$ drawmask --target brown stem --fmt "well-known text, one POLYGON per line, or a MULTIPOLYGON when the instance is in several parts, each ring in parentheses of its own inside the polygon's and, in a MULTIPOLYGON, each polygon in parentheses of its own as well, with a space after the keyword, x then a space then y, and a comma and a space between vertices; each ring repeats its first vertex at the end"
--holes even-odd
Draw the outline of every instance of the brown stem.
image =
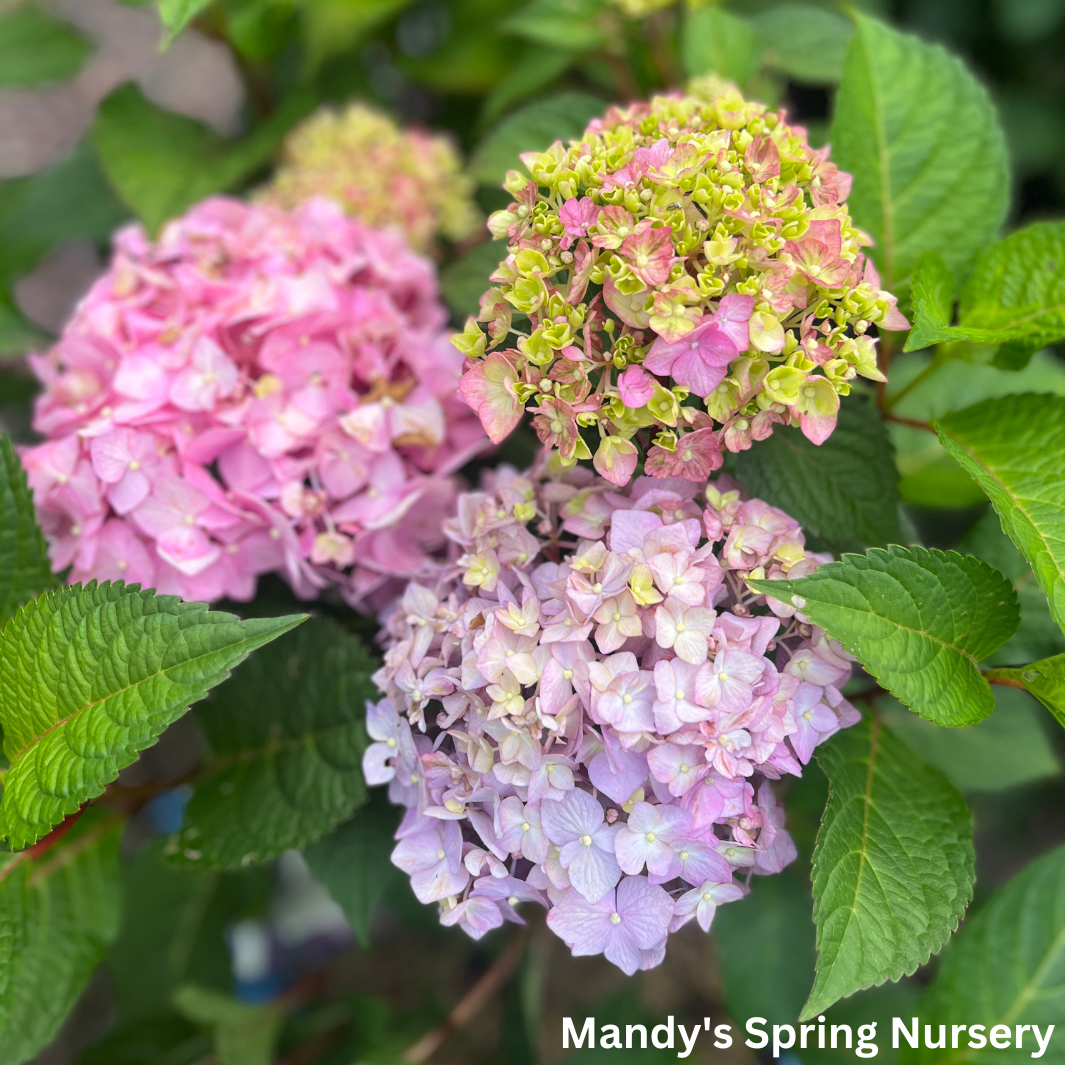
POLYGON ((906 418, 895 415, 885 411, 882 415, 883 420, 890 422, 924 430, 935 434, 936 430, 930 422, 906 418))
POLYGON ((998 676, 994 676, 991 672, 984 672, 984 677, 990 684, 994 684, 1016 688, 1023 690, 1027 690, 1022 682, 1015 679, 998 676))
POLYGON ((428 1061, 451 1035, 466 1025, 507 981, 524 951, 528 938, 527 926, 517 933, 504 951, 481 978, 457 1004, 443 1024, 430 1031, 405 1051, 401 1060, 408 1065, 418 1065, 428 1061))
MULTIPOLYGON (((878 360, 879 368, 884 377, 888 379, 893 353, 893 343, 889 335, 881 332, 879 336, 879 356, 878 360)), ((887 380, 878 383, 876 399, 878 408, 885 414, 890 409, 887 403, 887 380)))

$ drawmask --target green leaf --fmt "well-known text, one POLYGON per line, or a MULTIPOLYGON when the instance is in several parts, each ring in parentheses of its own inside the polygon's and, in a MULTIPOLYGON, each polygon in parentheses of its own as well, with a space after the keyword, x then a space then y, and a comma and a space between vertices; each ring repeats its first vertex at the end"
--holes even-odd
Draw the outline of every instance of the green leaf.
POLYGON ((1018 689, 992 685, 996 710, 981 722, 964 728, 946 729, 920 718, 892 700, 878 700, 878 710, 885 723, 927 763, 940 771, 962 792, 996 792, 1060 775, 1062 768, 1043 726, 1045 716, 1035 701, 1018 689))
POLYGON ((585 93, 567 92, 544 98, 515 111, 494 128, 476 149, 470 160, 469 170, 481 185, 490 186, 501 185, 508 170, 520 167, 519 152, 546 150, 555 140, 566 141, 580 136, 591 118, 601 113, 606 107, 600 98, 585 93))
POLYGON ((361 761, 365 746, 365 702, 378 696, 370 677, 376 665, 357 638, 325 619, 315 619, 277 644, 269 654, 256 657, 238 671, 231 682, 217 691, 196 715, 209 740, 212 755, 185 813, 182 831, 170 842, 173 861, 200 866, 235 867, 273 858, 329 832, 366 799, 361 761))
POLYGON ((991 499, 1006 533, 1027 558, 1058 625, 1065 631, 1065 479, 1061 478, 1065 455, 1065 397, 1022 394, 984 402, 944 417, 936 423, 941 444, 991 499))
POLYGON ((91 584, 60 588, 26 604, 0 631, 0 724, 9 761, 0 808, 0 835, 8 836, 13 849, 27 847, 96 795, 181 715, 251 652, 300 623, 302 616, 243 621, 231 615, 120 583, 91 584))
POLYGON ((736 455, 737 475, 753 494, 793 515, 808 531, 836 550, 882 545, 900 538, 898 518, 898 474, 894 459, 894 451, 886 428, 867 403, 855 398, 841 405, 836 431, 822 445, 814 445, 797 429, 779 428, 757 447, 736 455))
POLYGON ((544 45, 555 46, 562 42, 575 51, 584 51, 600 47, 607 41, 607 25, 601 17, 605 0, 533 0, 529 4, 503 21, 500 28, 504 31, 544 45))
MULTIPOLYGON (((986 363, 935 359, 936 368, 892 408, 892 414, 927 422, 985 399, 1027 392, 1050 392, 1065 395, 1065 365, 1047 350, 1036 354, 1023 370, 1007 372, 986 363)), ((945 450, 934 433, 893 422, 890 427, 901 475, 899 489, 903 501, 931 508, 959 508, 979 505, 987 499, 982 490, 945 450)), ((928 354, 900 354, 893 359, 889 396, 894 395, 929 364, 928 354)))
POLYGON ((489 240, 477 245, 461 257, 453 261, 440 271, 440 284, 442 293, 447 304, 455 315, 461 320, 478 314, 480 297, 493 285, 488 279, 507 255, 506 242, 489 240))
POLYGON ((0 89, 27 88, 47 83, 67 80, 75 75, 93 50, 91 44, 69 24, 53 18, 36 6, 23 6, 0 14, 0 89))
POLYGON ((957 278, 965 278, 976 253, 995 236, 1005 216, 1009 200, 1009 167, 1004 139, 986 91, 959 60, 938 46, 897 31, 865 15, 855 13, 856 30, 848 50, 831 133, 834 161, 855 178, 848 203, 856 224, 874 237, 873 255, 887 289, 904 295, 911 271, 923 251, 938 251, 957 278))
POLYGON ((488 122, 496 119, 515 104, 533 95, 547 86, 572 66, 578 53, 567 48, 539 46, 530 46, 524 50, 507 75, 486 98, 482 114, 482 121, 488 122))
POLYGON ((219 1065, 270 1065, 274 1060, 274 1051, 285 1014, 278 1005, 253 1006, 239 1002, 230 996, 195 985, 187 985, 175 992, 174 1001, 181 1013, 194 1022, 209 1029, 213 1036, 214 1055, 219 1065))
MULTIPOLYGON (((965 925, 944 954, 935 978, 912 1012, 922 1018, 984 1024, 989 1032, 993 1025, 1022 1023, 1060 1026, 1065 1012, 1065 847, 1059 847, 1033 863, 1008 882, 965 925)), ((902 1065, 928 1065, 989 1060, 1006 1065, 1029 1063, 1037 1048, 1031 1032, 1024 1035, 1024 1047, 976 1052, 968 1047, 967 1033, 963 1033, 958 1048, 903 1050, 902 1065)), ((1061 1062, 1061 1049, 1052 1045, 1044 1061, 1061 1062)))
POLYGON ((90 145, 84 140, 66 158, 35 176, 0 182, 0 277, 6 284, 32 270, 45 254, 68 240, 87 239, 96 242, 106 241, 117 226, 128 218, 128 212, 115 196, 90 145))
POLYGON ((102 164, 117 194, 152 231, 196 202, 212 194, 233 188, 268 162, 288 129, 305 111, 308 103, 302 95, 293 97, 270 118, 241 141, 228 141, 192 120, 159 108, 147 100, 136 86, 127 83, 101 102, 91 135, 102 164))
POLYGON ((211 0, 158 0, 158 10, 161 21, 167 33, 166 43, 172 42, 186 27, 197 16, 210 5, 211 0))
POLYGON ((984 560, 1004 574, 1012 583, 1017 593, 1021 616, 1020 625, 1015 635, 987 659, 989 665, 1010 665, 1054 656, 1065 652, 1065 637, 1052 617, 1047 600, 1036 582, 1030 566, 1003 530, 997 514, 989 507, 985 515, 966 534, 956 549, 962 553, 971 554, 984 560))
POLYGON ((52 1038, 118 930, 121 901, 118 862, 120 823, 112 818, 85 815, 61 840, 40 853, 0 854, 0 1065, 16 1065, 29 1059, 52 1038))
POLYGON ((981 560, 951 552, 894 546, 870 550, 864 555, 850 554, 797 581, 749 581, 756 590, 790 602, 837 640, 889 691, 921 716, 942 725, 967 725, 983 719, 994 709, 994 698, 977 665, 1011 636, 1020 621, 1015 591, 1003 576, 981 560))
POLYGON ((911 350, 944 341, 959 340, 992 345, 1007 345, 1006 352, 1000 352, 995 363, 1006 369, 1021 369, 1033 352, 1065 336, 1065 223, 1040 223, 1016 232, 986 250, 978 260, 962 294, 958 326, 950 325, 954 283, 942 259, 921 258, 914 280, 915 327, 904 350, 911 350), (923 270, 923 289, 935 288, 918 302, 917 281, 923 270))
POLYGON ((326 60, 348 51, 357 45, 377 26, 410 4, 410 0, 315 0, 311 3, 300 3, 301 23, 308 66, 314 71, 326 60))
POLYGON ((780 875, 753 878, 751 895, 737 903, 722 907, 715 914, 712 928, 725 987, 725 1000, 733 1017, 761 1016, 782 1022, 796 1019, 809 992, 815 964, 815 929, 811 919, 811 900, 809 884, 786 872, 780 875))
POLYGON ((52 574, 44 541, 36 522, 32 495, 27 484, 26 475, 10 439, 0 433, 0 628, 23 603, 55 585, 55 579, 52 574))
POLYGON ((847 48, 854 28, 847 18, 835 11, 806 4, 784 3, 758 14, 751 20, 763 49, 763 61, 765 65, 780 72, 797 81, 819 84, 834 83, 842 77, 847 48))
POLYGON ((912 973, 947 942, 971 898, 974 877, 971 817, 965 802, 945 777, 922 762, 911 749, 875 719, 842 731, 818 752, 818 760, 830 780, 829 798, 813 859, 814 918, 817 925, 817 976, 802 1016, 809 1020, 840 998, 858 990, 912 973))
POLYGON ((759 61, 758 37, 749 23, 714 4, 686 11, 681 29, 680 46, 682 67, 689 77, 713 73, 742 84, 748 80, 757 68, 759 61))
POLYGON ((313 875, 327 890, 343 911, 360 943, 365 947, 369 945, 369 919, 374 906, 397 882, 396 871, 390 859, 394 843, 393 834, 396 824, 395 809, 383 801, 371 802, 356 812, 353 818, 306 848, 304 856, 313 875))
POLYGON ((927 251, 920 256, 915 265, 912 278, 912 300, 914 323, 903 349, 908 352, 922 349, 953 338, 950 324, 953 312, 955 284, 953 275, 940 254, 935 251, 927 251))
POLYGON ((989 680, 1004 681, 1022 687, 1036 697, 1053 715, 1061 725, 1065 728, 1065 653, 1017 668, 1000 668, 988 671, 987 676, 989 680))
POLYGON ((35 347, 47 345, 47 336, 27 321, 18 309, 9 295, 0 288, 0 361, 24 355, 35 347))

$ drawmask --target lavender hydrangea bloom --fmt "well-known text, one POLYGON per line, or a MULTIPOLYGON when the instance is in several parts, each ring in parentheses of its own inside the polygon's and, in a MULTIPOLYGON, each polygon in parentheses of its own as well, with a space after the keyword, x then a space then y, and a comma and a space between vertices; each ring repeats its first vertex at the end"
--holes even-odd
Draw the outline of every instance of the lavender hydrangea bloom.
POLYGON ((478 938, 531 903, 548 907, 548 924, 578 953, 602 953, 627 972, 661 963, 669 931, 694 918, 707 928, 717 905, 743 897, 750 877, 780 871, 796 854, 770 783, 785 774, 798 775, 818 744, 859 717, 838 691, 851 669, 846 652, 787 603, 753 592, 747 579, 801 577, 827 559, 807 552, 798 523, 722 478, 700 489, 686 480, 638 478, 623 492, 588 473, 543 462, 526 476, 505 467, 486 475, 484 490, 460 496, 456 517, 444 529, 452 543, 450 566, 432 586, 412 584, 385 620, 386 661, 375 678, 385 697, 372 711, 368 777, 389 781, 392 798, 408 807, 394 856, 422 900, 439 902, 442 921, 478 938))
POLYGON ((641 951, 653 950, 666 937, 674 910, 673 899, 660 887, 650 885, 645 877, 631 876, 623 879, 615 892, 610 891, 593 903, 574 889, 569 890, 548 915, 548 924, 568 945, 575 956, 602 954, 630 976, 641 966, 641 951))

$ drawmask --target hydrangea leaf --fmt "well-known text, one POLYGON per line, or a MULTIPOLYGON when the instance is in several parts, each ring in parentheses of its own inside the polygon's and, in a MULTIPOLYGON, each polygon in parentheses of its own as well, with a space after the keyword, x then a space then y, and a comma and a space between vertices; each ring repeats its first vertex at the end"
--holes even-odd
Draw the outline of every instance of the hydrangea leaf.
POLYGON ((874 238, 873 254, 886 289, 904 295, 915 261, 927 250, 939 251, 956 278, 966 276, 976 253, 993 238, 1004 220, 1009 200, 1009 168, 1004 138, 987 92, 960 61, 939 46, 900 32, 864 14, 855 14, 856 29, 847 53, 831 134, 834 161, 854 178, 849 204, 855 223, 874 238))
POLYGON ((786 511, 802 524, 804 529, 837 550, 882 545, 900 538, 898 515, 898 474, 894 459, 894 450, 885 426, 862 401, 854 400, 841 404, 836 430, 820 447, 810 442, 798 429, 778 428, 771 437, 736 456, 738 475, 752 494, 786 511))
POLYGON ((604 5, 601 0, 533 0, 502 21, 500 29, 536 43, 551 46, 563 41, 574 50, 594 49, 604 44, 611 27, 602 17, 604 5))
POLYGON ((1015 685, 1029 692, 1043 703, 1060 724, 1065 728, 1065 654, 1061 654, 1017 668, 999 668, 987 672, 988 679, 1015 685))
POLYGON ((174 1003, 178 1010, 191 1021, 208 1029, 211 1034, 214 1050, 213 1057, 219 1065, 273 1065, 275 1048, 285 1017, 284 1007, 278 1004, 250 1005, 217 991, 191 984, 180 987, 174 996, 174 1003))
POLYGON ((163 110, 147 100, 136 86, 127 84, 116 90, 100 104, 92 131, 92 140, 108 178, 119 197, 153 231, 186 208, 212 194, 228 190, 268 162, 288 129, 308 108, 304 96, 292 96, 273 116, 240 141, 228 141, 191 119, 163 110))
POLYGON ((914 329, 906 343, 906 351, 953 339, 1002 346, 995 363, 1006 369, 1020 369, 1034 351, 1065 336, 1065 223, 1039 223, 1016 232, 989 248, 980 256, 961 296, 958 325, 950 325, 953 300, 953 279, 943 259, 934 253, 926 253, 917 264, 913 281, 914 329))
POLYGON ((760 13, 751 20, 763 48, 763 63, 797 81, 819 84, 838 82, 842 75, 847 48, 854 28, 845 16, 833 10, 799 3, 783 3, 760 13))
POLYGON ((271 654, 257 657, 238 670, 232 682, 217 691, 196 713, 207 736, 213 755, 185 811, 183 828, 168 847, 173 862, 215 867, 237 867, 273 858, 329 832, 365 800, 366 790, 360 761, 366 746, 364 703, 378 694, 370 677, 376 665, 358 640, 330 621, 316 618, 278 643, 271 654))
POLYGON ((65 80, 75 75, 93 50, 92 45, 68 23, 54 18, 35 6, 28 5, 0 12, 0 89, 26 88, 65 80))
POLYGON ((0 627, 4 624, 25 601, 54 586, 55 580, 52 574, 45 545, 35 518, 32 495, 28 487, 25 473, 9 438, 0 435, 0 627))
POLYGON ((992 684, 996 711, 977 724, 962 728, 942 728, 910 712, 888 696, 877 701, 877 710, 886 725, 930 765, 939 770, 962 792, 997 792, 1061 775, 1062 766, 1049 739, 1043 710, 1034 699, 1019 689, 992 684))
POLYGON ((875 718, 840 733, 818 753, 818 760, 830 780, 830 792, 813 859, 814 919, 817 925, 817 976, 801 1017, 805 1020, 816 1016, 837 1000, 863 988, 911 974, 946 943, 971 899, 974 876, 971 815, 963 799, 943 775, 931 768, 875 718))
POLYGON ((1020 621, 1016 592, 1000 573, 981 560, 951 552, 894 546, 870 550, 864 555, 847 555, 796 581, 750 581, 755 590, 795 604, 802 613, 836 639, 890 692, 921 716, 942 725, 966 725, 981 720, 994 710, 994 698, 977 665, 1015 633, 1020 621))
MULTIPOLYGON (((1015 1022, 1058 1027, 1065 1012, 1065 847, 1059 847, 1034 862, 1000 888, 965 925, 944 954, 935 978, 911 1012, 921 1019, 979 1022, 989 1030, 998 1023, 1013 1027, 1015 1022)), ((962 1033, 958 1048, 912 1049, 903 1044, 902 1065, 960 1065, 966 1061, 986 1060, 989 1050, 975 1051, 969 1047, 967 1033, 962 1033)), ((1008 1065, 1030 1062, 1037 1048, 1032 1033, 1026 1033, 1023 1046, 989 1051, 995 1061, 1008 1065)), ((1053 1044, 1043 1060, 1061 1062, 1061 1049, 1053 1044)))
POLYGON ((8 837, 13 850, 29 846, 102 790, 194 702, 227 677, 231 669, 256 649, 301 622, 302 616, 243 621, 229 614, 119 583, 92 584, 48 592, 24 606, 0 632, 0 716, 6 757, 11 761, 0 802, 0 834, 8 837))
POLYGON ((186 27, 197 16, 210 4, 212 0, 158 0, 158 9, 159 15, 167 34, 167 43, 172 42, 186 27))
POLYGON ((516 110, 496 126, 477 147, 470 159, 469 171, 483 186, 498 186, 504 179, 507 171, 520 166, 519 153, 544 150, 556 139, 566 141, 580 136, 591 118, 601 113, 606 108, 603 100, 587 93, 565 92, 541 99, 516 110))
POLYGON ((121 899, 118 857, 121 824, 112 817, 87 815, 81 818, 57 843, 40 853, 0 854, 0 1065, 17 1065, 32 1058, 53 1036, 119 929, 121 899))
POLYGON ((1065 481, 1061 473, 1065 460, 1065 397, 1023 394, 980 403, 942 418, 936 423, 942 445, 989 496, 1005 531, 1031 564, 1036 580, 1046 596, 1055 621, 1065 632, 1065 481))
POLYGON ((304 856, 311 871, 342 909, 360 943, 365 947, 369 945, 369 919, 375 903, 398 881, 397 868, 391 864, 390 858, 394 845, 393 832, 397 822, 395 808, 387 806, 379 795, 379 801, 372 801, 356 812, 350 820, 306 848, 304 856))
POLYGON ((687 11, 685 16, 680 39, 681 60, 685 73, 690 77, 713 73, 742 84, 748 80, 758 67, 760 57, 758 37, 748 22, 713 4, 687 11))

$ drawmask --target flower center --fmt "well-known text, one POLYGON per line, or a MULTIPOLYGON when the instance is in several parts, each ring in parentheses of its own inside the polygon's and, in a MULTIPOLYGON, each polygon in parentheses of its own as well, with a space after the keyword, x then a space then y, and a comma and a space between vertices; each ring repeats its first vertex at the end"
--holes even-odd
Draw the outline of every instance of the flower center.
POLYGON ((654 842, 656 838, 655 834, 652 832, 648 832, 645 837, 648 842, 654 842))
POLYGON ((523 832, 526 832, 530 830, 530 823, 526 822, 523 822, 521 827, 523 832))
POLYGON ((437 860, 443 860, 446 856, 446 852, 442 849, 437 849, 437 860))
POLYGON ((615 912, 611 914, 609 919, 611 924, 616 925, 621 924, 621 917, 619 913, 615 912))
POLYGON ((586 834, 580 837, 580 841, 583 846, 589 847, 592 843, 592 839, 590 835, 586 834))

